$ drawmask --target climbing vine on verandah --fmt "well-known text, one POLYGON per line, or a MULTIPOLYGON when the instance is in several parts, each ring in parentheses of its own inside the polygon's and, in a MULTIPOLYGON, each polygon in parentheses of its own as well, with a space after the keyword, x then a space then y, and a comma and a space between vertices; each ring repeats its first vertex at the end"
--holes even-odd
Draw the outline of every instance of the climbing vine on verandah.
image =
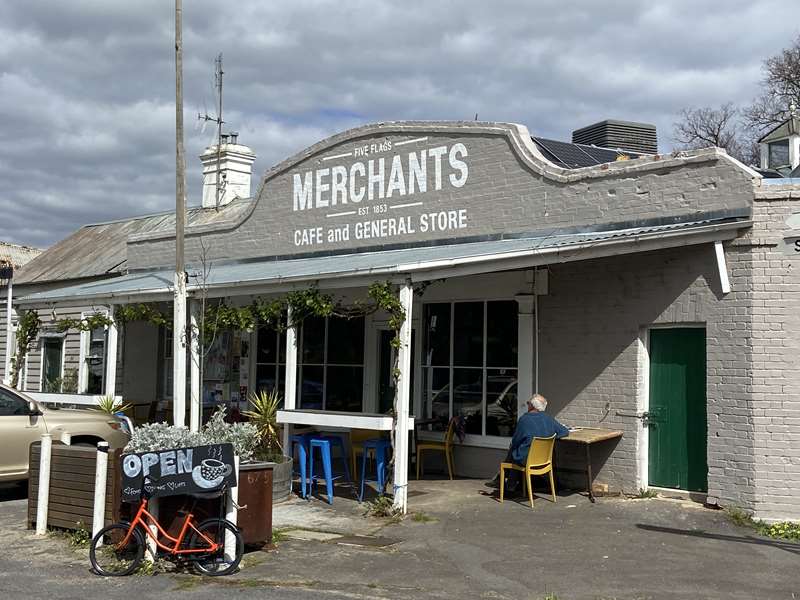
POLYGON ((24 363, 31 346, 37 339, 41 323, 37 311, 33 310, 27 310, 21 314, 18 322, 16 334, 16 351, 14 356, 11 361, 11 377, 10 379, 11 387, 16 388, 18 384, 20 371, 24 363))

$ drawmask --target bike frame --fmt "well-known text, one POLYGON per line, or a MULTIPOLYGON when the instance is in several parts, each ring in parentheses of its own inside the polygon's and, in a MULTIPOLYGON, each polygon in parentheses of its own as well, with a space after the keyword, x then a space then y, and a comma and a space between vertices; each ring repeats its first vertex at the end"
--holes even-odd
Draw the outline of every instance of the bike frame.
POLYGON ((146 510, 148 499, 142 499, 135 518, 132 522, 125 537, 120 544, 125 547, 137 526, 141 526, 147 535, 154 541, 157 546, 173 555, 210 553, 218 551, 223 545, 212 540, 193 525, 192 521, 194 516, 190 511, 183 522, 180 532, 177 537, 170 536, 161 526, 156 517, 146 510), (181 549, 180 547, 186 535, 190 529, 197 533, 200 537, 208 543, 208 547, 192 549, 181 549), (151 530, 151 525, 155 525, 160 534, 175 545, 171 547, 160 542, 158 535, 151 530))

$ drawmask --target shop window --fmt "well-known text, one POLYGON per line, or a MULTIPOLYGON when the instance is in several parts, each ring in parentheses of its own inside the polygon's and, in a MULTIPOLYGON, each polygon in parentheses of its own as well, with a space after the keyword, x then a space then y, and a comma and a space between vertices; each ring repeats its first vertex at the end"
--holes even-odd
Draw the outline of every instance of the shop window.
POLYGON ((515 301, 481 301, 475 302, 432 303, 424 306, 423 315, 425 330, 425 358, 423 364, 423 414, 427 417, 440 418, 443 428, 452 416, 463 416, 467 435, 512 436, 516 420, 517 394, 517 319, 518 309, 515 301))
MULTIPOLYGON (((105 376, 107 355, 107 329, 104 325, 88 331, 82 331, 80 339, 80 360, 77 389, 79 393, 98 395, 104 393, 105 387, 105 376)), ((82 317, 89 316, 94 313, 84 313, 82 317)), ((99 314, 107 314, 103 312, 99 314)))
POLYGON ((774 142, 768 144, 769 157, 769 168, 775 169, 780 167, 784 167, 790 164, 789 155, 789 139, 785 140, 774 142))
POLYGON ((64 341, 62 336, 54 337, 43 337, 41 342, 42 354, 42 367, 40 387, 42 392, 55 393, 60 393, 61 389, 63 372, 63 355, 64 341))
POLYGON ((256 376, 255 387, 257 392, 264 391, 269 392, 276 388, 282 392, 285 388, 285 353, 286 347, 285 334, 273 329, 261 326, 257 332, 255 363, 256 376))
POLYGON ((363 317, 347 319, 337 317, 321 318, 312 317, 304 320, 299 337, 300 344, 299 407, 305 409, 316 409, 338 411, 361 412, 363 404, 364 357, 364 346, 365 326, 363 317))

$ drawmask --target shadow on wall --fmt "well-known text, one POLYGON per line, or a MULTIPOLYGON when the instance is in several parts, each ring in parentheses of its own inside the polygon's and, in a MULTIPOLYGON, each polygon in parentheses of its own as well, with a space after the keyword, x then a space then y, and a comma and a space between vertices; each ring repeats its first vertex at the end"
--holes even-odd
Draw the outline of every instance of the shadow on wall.
MULTIPOLYGON (((680 248, 550 266, 550 294, 539 298, 540 356, 539 362, 540 390, 548 399, 550 412, 568 425, 618 428, 632 434, 638 421, 617 417, 615 411, 632 412, 636 411, 638 342, 640 328, 653 323, 706 323, 715 303, 722 297, 713 244, 706 244, 680 248)), ((611 443, 591 448, 595 474, 605 464, 617 445, 611 443)), ((635 444, 635 439, 622 439, 621 444, 635 444)), ((624 468, 634 470, 636 465, 630 464, 624 468)))

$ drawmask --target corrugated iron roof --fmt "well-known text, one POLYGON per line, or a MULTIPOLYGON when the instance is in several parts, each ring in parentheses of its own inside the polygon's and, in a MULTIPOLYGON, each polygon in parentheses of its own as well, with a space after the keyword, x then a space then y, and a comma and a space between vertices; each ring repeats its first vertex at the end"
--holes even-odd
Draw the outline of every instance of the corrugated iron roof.
MULTIPOLYGON (((16 283, 27 283, 49 281, 59 281, 107 276, 126 272, 128 236, 165 231, 175 231, 175 212, 159 213, 110 222, 86 225, 55 245, 20 269, 16 276, 16 283)), ((190 226, 209 224, 218 220, 235 218, 238 213, 249 208, 251 200, 236 200, 219 210, 192 207, 187 210, 186 225, 190 226)))
MULTIPOLYGON (((211 289, 253 284, 278 284, 283 282, 312 281, 324 278, 372 275, 383 277, 417 271, 429 271, 466 263, 499 261, 523 253, 535 254, 558 249, 579 249, 598 244, 617 241, 628 242, 634 239, 663 237, 670 234, 687 235, 715 225, 731 228, 747 226, 746 222, 734 219, 709 219, 693 222, 580 233, 559 234, 554 233, 532 237, 492 240, 455 244, 417 247, 382 251, 292 259, 252 261, 226 264, 222 263, 212 264, 206 281, 201 282, 198 271, 189 269, 189 290, 197 289, 201 283, 211 289)), ((32 294, 18 300, 26 303, 47 302, 71 298, 110 299, 116 297, 169 293, 173 283, 174 273, 168 269, 158 271, 133 273, 107 280, 32 294)))
POLYGON ((13 266, 16 269, 21 267, 42 253, 42 249, 0 241, 0 263, 13 266))

